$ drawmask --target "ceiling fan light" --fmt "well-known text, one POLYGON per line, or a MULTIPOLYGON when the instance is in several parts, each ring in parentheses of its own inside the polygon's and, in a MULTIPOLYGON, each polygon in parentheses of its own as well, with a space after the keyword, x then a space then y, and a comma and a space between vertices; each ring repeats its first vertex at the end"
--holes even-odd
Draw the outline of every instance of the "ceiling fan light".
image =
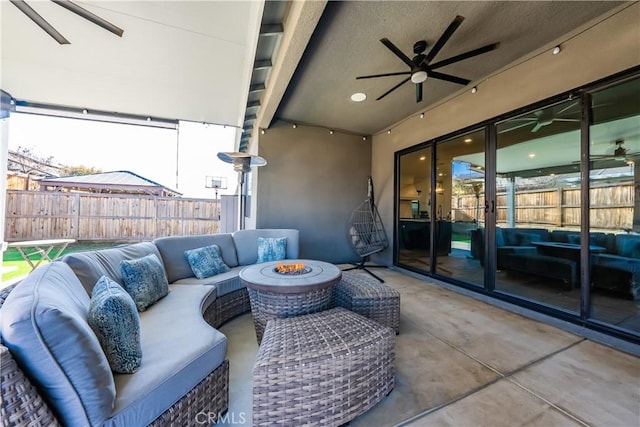
POLYGON ((411 75, 411 81, 416 84, 424 82, 427 78, 428 77, 427 72, 423 70, 419 70, 411 75))

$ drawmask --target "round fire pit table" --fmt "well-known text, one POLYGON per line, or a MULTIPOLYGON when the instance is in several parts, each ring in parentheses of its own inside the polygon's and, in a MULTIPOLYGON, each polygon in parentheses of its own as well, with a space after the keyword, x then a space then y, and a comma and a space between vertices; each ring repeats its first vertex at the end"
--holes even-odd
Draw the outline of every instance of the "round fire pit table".
POLYGON ((263 333, 268 321, 275 318, 285 318, 318 312, 329 308, 332 294, 332 287, 341 280, 341 271, 335 265, 321 261, 309 260, 284 260, 257 264, 246 267, 240 272, 239 277, 248 290, 258 344, 261 342, 263 333), (304 267, 296 271, 279 272, 277 268, 283 265, 291 271, 295 265, 304 267))

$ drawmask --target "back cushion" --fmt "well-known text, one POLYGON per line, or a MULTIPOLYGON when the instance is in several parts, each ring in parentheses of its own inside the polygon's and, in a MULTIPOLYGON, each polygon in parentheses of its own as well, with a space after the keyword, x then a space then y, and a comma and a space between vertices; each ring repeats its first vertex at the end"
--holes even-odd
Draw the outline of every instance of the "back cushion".
POLYGON ((212 245, 216 244, 219 248, 224 262, 227 266, 232 267, 238 266, 238 259, 236 253, 236 248, 231 234, 224 233, 222 234, 194 235, 195 236, 174 236, 158 238, 153 241, 160 253, 166 270, 169 283, 172 283, 178 280, 195 276, 184 254, 185 251, 212 245))
POLYGON ((123 285, 123 279, 120 265, 121 261, 126 260, 138 259, 150 254, 154 254, 161 260, 160 254, 154 244, 150 242, 140 242, 142 243, 128 244, 103 250, 74 253, 65 256, 61 259, 70 266, 90 296, 93 287, 102 276, 106 276, 121 285, 123 285))
POLYGON ((269 238, 287 237, 286 248, 286 259, 295 259, 299 257, 299 231, 295 229, 254 229, 252 230, 241 230, 233 232, 233 238, 237 251, 238 261, 239 265, 245 265, 256 264, 258 257, 258 237, 269 238))
POLYGON ((73 272, 67 264, 57 261, 37 269, 20 282, 8 296, 1 310, 0 322, 3 344, 7 346, 18 363, 27 373, 64 425, 76 426, 87 425, 101 425, 111 414, 115 399, 115 385, 109 364, 96 336, 87 322, 89 296, 73 272))

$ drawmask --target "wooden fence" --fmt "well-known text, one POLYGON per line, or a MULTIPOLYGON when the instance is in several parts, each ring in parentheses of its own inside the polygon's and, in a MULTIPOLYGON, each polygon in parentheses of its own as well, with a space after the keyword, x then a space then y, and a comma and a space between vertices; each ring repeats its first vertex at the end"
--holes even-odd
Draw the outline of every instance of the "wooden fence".
MULTIPOLYGON (((580 227, 580 188, 560 188, 554 189, 519 191, 515 194, 515 222, 519 224, 564 227, 580 227)), ((590 189, 590 226, 594 229, 613 230, 632 229, 634 216, 634 183, 598 187, 590 189)), ((476 218, 476 198, 474 194, 454 196, 452 202, 452 212, 456 214, 455 218, 476 218)), ((496 205, 498 225, 503 225, 507 223, 508 202, 506 193, 500 191, 497 195, 496 205)), ((479 201, 479 221, 484 223, 484 195, 481 193, 479 201)))
POLYGON ((141 241, 163 236, 178 235, 211 234, 219 232, 219 217, 220 213, 219 200, 162 197, 135 195, 112 195, 102 194, 22 191, 8 190, 6 204, 5 241, 17 241, 62 238, 71 238, 84 241, 141 241))

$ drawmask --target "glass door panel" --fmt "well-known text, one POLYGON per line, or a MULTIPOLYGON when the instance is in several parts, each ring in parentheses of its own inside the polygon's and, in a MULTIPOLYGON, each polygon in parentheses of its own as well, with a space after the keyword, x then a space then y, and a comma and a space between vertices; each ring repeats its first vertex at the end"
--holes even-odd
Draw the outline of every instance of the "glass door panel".
POLYGON ((485 135, 484 129, 459 136, 436 145, 435 226, 436 273, 458 279, 479 286, 484 286, 484 245, 483 241, 484 219, 484 190, 485 135))
POLYGON ((635 79, 594 93, 590 96, 593 119, 590 128, 590 244, 592 248, 591 261, 591 313, 593 318, 636 333, 640 332, 640 198, 638 194, 640 189, 640 103, 640 79, 635 79))
POLYGON ((413 152, 401 155, 399 165, 399 182, 397 206, 398 218, 398 228, 396 238, 398 263, 413 269, 429 272, 431 267, 430 250, 431 218, 431 163, 432 157, 430 148, 424 148, 413 152))
POLYGON ((576 233, 579 238, 580 224, 580 118, 581 105, 579 100, 571 100, 532 112, 497 124, 496 181, 496 253, 497 265, 495 289, 539 303, 579 313, 581 295, 580 286, 580 245, 572 240, 576 233))

